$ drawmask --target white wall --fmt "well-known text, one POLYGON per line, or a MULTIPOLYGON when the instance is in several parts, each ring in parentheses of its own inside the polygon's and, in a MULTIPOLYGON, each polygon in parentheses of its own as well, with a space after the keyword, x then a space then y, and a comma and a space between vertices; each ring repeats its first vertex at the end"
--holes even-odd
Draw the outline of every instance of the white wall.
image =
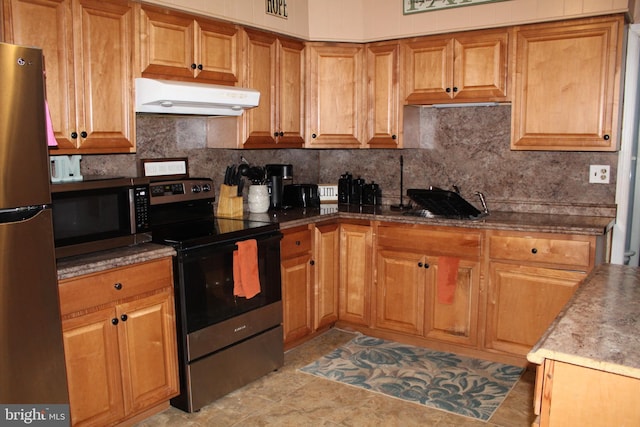
POLYGON ((409 15, 402 15, 402 0, 287 0, 288 20, 265 14, 265 0, 143 0, 152 3, 274 31, 308 40, 345 41, 364 42, 426 34, 442 33, 466 30, 572 18, 624 12, 634 12, 636 0, 511 0, 409 15))

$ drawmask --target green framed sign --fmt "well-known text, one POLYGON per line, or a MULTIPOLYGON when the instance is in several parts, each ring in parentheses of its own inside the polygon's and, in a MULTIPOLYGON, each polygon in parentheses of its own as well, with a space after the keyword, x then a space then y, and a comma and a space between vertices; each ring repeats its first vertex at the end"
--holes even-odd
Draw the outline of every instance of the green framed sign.
POLYGON ((508 0, 403 0, 403 12, 405 15, 410 14, 434 11, 458 7, 505 1, 508 0))

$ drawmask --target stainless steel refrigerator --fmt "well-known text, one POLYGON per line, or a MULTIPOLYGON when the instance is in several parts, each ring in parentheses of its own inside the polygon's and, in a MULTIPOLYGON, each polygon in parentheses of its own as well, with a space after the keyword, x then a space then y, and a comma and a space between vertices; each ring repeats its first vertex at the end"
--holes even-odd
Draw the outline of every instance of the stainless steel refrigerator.
POLYGON ((68 404, 68 396, 54 250, 49 175, 49 167, 44 104, 43 56, 41 50, 0 43, 0 404, 68 404))

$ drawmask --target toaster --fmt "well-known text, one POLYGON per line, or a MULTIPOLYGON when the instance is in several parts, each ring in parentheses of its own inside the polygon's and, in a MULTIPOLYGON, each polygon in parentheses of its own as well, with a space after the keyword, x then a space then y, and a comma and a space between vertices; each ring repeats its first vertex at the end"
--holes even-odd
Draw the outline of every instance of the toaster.
POLYGON ((282 203, 283 207, 300 208, 320 208, 320 198, 317 184, 290 184, 284 186, 282 198, 282 203))

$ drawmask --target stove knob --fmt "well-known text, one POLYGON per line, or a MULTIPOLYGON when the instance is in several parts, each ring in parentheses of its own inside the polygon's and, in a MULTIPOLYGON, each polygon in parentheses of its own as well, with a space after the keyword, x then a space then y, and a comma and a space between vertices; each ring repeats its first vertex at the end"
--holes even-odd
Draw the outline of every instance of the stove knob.
POLYGON ((205 192, 207 192, 211 191, 211 185, 209 184, 205 184, 202 186, 202 190, 205 192))
POLYGON ((200 193, 201 191, 201 186, 197 184, 194 184, 192 187, 192 192, 195 193, 200 193))

